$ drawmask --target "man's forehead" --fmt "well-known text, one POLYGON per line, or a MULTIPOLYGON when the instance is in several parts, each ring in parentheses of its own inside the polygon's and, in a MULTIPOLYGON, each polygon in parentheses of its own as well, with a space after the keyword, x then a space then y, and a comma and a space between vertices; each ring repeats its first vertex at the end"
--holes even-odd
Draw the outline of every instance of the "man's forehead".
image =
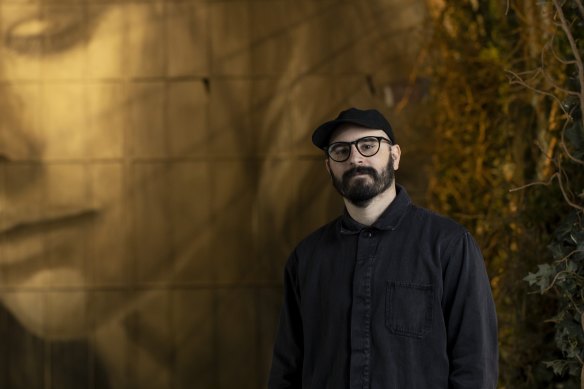
POLYGON ((378 129, 372 129, 360 126, 354 124, 346 123, 348 124, 343 124, 336 128, 331 135, 329 142, 330 143, 341 141, 352 141, 362 137, 369 136, 378 136, 387 137, 385 131, 378 129))

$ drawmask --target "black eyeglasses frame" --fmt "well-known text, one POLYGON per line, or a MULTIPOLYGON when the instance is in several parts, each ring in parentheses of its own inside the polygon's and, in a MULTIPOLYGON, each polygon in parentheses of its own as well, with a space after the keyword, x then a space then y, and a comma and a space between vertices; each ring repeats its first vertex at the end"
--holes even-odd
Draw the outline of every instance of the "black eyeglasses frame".
POLYGON ((367 158, 372 157, 378 153, 381 148, 381 142, 385 141, 391 146, 394 144, 388 139, 384 137, 378 136, 366 136, 355 140, 351 142, 334 142, 330 144, 323 148, 325 155, 331 159, 336 162, 343 162, 347 161, 350 157, 352 152, 353 146, 354 145, 358 152, 363 156, 367 158), (362 153, 358 146, 358 142, 360 142, 365 139, 375 138, 378 142, 378 147, 374 154, 366 155, 362 153), (349 145, 349 152, 346 158, 341 160, 338 160, 332 157, 331 152, 330 154, 331 147, 340 144, 349 145))

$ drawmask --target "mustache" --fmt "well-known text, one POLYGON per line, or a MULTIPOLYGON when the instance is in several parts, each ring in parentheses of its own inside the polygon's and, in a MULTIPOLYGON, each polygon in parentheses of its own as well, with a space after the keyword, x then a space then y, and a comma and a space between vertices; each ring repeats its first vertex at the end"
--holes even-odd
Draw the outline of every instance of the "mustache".
POLYGON ((367 174, 373 177, 377 177, 377 172, 374 168, 366 166, 359 166, 351 169, 347 171, 343 174, 343 180, 347 180, 352 177, 359 174, 367 174))

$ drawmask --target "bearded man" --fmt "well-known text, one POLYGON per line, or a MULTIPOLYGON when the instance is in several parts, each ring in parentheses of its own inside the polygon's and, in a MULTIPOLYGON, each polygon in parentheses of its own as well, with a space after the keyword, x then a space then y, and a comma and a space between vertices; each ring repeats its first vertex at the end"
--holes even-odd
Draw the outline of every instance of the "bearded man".
POLYGON ((340 113, 337 118, 321 125, 313 132, 312 143, 325 151, 327 168, 334 186, 344 199, 345 213, 311 234, 298 245, 287 262, 284 275, 284 298, 269 379, 269 389, 297 388, 404 389, 494 389, 497 383, 498 357, 496 311, 483 259, 475 241, 465 228, 451 220, 414 205, 403 187, 395 184, 394 173, 399 167, 401 150, 395 139, 391 125, 379 111, 351 108, 340 113))

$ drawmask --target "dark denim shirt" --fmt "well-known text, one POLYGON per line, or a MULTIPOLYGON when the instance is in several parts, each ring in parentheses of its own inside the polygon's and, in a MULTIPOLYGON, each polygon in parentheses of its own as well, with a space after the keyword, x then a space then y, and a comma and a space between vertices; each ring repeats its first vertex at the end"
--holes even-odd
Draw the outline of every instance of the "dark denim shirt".
POLYGON ((405 190, 398 186, 398 196, 371 227, 356 223, 347 213, 311 234, 298 245, 286 263, 284 279, 284 298, 269 379, 269 388, 338 389, 492 389, 496 387, 498 371, 497 329, 495 308, 483 259, 475 241, 461 225, 412 204, 405 190))

